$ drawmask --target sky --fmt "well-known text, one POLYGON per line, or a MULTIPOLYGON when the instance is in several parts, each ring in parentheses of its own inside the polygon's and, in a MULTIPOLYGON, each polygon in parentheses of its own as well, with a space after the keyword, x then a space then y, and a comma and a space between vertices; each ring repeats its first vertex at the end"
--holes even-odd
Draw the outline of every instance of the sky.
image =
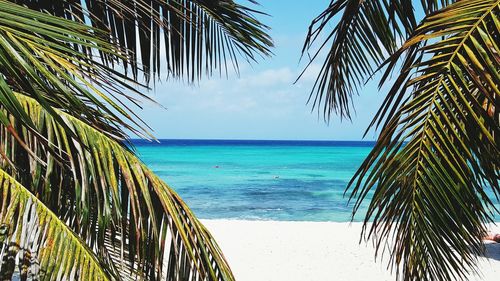
MULTIPOLYGON (((227 77, 203 77, 199 84, 191 85, 181 81, 162 81, 148 94, 165 108, 146 103, 143 111, 138 114, 151 127, 156 138, 161 139, 253 139, 276 140, 361 140, 364 132, 383 99, 377 88, 376 81, 370 82, 354 100, 356 113, 351 120, 341 120, 334 115, 328 125, 316 110, 311 111, 311 105, 306 102, 322 61, 315 63, 297 84, 293 83, 305 66, 306 60, 299 61, 302 47, 310 21, 328 6, 329 0, 301 1, 271 0, 261 0, 259 9, 269 14, 269 17, 259 17, 263 22, 271 27, 270 34, 275 44, 272 57, 261 59, 251 65, 245 64, 240 59, 240 75, 231 74, 227 77)), ((371 131, 364 140, 373 140, 376 134, 371 131)), ((238 1, 247 4, 246 1, 238 1)))

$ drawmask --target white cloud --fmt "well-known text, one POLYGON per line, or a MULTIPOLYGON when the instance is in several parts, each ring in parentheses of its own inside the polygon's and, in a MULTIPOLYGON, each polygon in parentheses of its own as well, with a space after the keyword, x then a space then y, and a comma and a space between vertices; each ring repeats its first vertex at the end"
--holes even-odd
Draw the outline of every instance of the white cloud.
POLYGON ((380 98, 373 89, 368 90, 368 95, 356 98, 358 113, 355 126, 349 122, 339 123, 335 117, 328 127, 315 111, 311 113, 311 106, 306 104, 310 90, 320 68, 320 64, 312 64, 298 83, 293 84, 301 69, 292 69, 288 67, 265 68, 258 71, 251 68, 245 68, 239 77, 203 79, 198 85, 189 85, 183 82, 174 81, 159 83, 152 95, 159 103, 169 109, 165 111, 157 106, 146 105, 145 110, 139 113, 154 129, 156 136, 160 138, 237 138, 270 139, 359 139, 371 118, 380 98))
POLYGON ((253 75, 246 76, 238 80, 238 83, 244 86, 259 87, 264 87, 280 85, 289 84, 293 83, 295 75, 289 68, 281 68, 277 69, 268 69, 253 75))

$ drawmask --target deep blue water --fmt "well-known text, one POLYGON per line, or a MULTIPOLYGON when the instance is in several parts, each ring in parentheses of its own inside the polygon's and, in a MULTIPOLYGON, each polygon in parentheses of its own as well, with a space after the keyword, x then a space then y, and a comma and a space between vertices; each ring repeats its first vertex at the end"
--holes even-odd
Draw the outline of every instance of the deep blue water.
MULTIPOLYGON (((198 217, 209 219, 307 220, 308 221, 350 221, 352 212, 352 204, 348 204, 348 196, 344 196, 345 189, 352 176, 373 146, 373 142, 345 141, 275 141, 233 140, 161 140, 157 143, 140 140, 133 141, 142 160, 156 173, 179 193, 192 209, 198 217)), ((365 213, 366 207, 371 197, 369 196, 354 220, 360 220, 365 213)))

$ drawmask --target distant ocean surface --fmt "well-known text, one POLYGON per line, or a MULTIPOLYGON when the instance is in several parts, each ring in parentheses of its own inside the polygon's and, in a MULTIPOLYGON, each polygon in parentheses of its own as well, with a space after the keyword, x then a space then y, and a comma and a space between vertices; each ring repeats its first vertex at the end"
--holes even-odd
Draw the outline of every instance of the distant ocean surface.
MULTIPOLYGON (((348 204, 348 195, 344 196, 345 187, 373 146, 374 142, 348 141, 271 141, 237 140, 160 140, 159 144, 141 140, 133 141, 142 160, 158 175, 177 191, 200 219, 237 219, 303 221, 330 221, 343 222, 351 220, 352 204, 348 204)), ((362 219, 366 211, 366 207, 372 197, 368 197, 354 219, 358 221, 362 219)))

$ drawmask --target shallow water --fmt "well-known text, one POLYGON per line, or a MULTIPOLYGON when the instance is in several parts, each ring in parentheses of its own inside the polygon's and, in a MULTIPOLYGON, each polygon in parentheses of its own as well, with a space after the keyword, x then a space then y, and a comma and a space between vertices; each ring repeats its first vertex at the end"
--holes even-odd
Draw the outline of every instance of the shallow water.
MULTIPOLYGON (((344 222, 351 220, 352 204, 348 204, 348 195, 344 196, 345 189, 350 179, 371 149, 373 142, 326 142, 292 141, 222 141, 190 140, 161 140, 159 144, 142 141, 133 141, 141 158, 150 168, 178 192, 193 210, 198 217, 206 219, 242 219, 312 221, 331 221, 344 222)), ((358 221, 363 218, 370 195, 362 206, 354 220, 358 221)))

